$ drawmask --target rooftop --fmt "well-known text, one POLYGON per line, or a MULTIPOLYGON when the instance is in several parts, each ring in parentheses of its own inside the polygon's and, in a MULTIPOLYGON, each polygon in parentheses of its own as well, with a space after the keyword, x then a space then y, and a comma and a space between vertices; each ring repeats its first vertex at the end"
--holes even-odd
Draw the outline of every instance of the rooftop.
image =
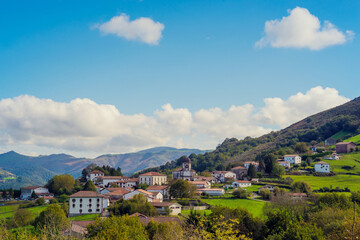
POLYGON ((105 197, 101 194, 93 191, 80 191, 76 193, 69 196, 70 198, 85 197, 105 197))
POLYGON ((163 190, 169 187, 167 186, 169 185, 153 185, 151 186, 150 186, 146 189, 147 191, 150 190, 163 190))
POLYGON ((142 174, 139 176, 166 176, 166 175, 156 172, 150 172, 142 174))
POLYGON ((98 170, 95 170, 88 173, 89 174, 104 174, 104 173, 98 170))

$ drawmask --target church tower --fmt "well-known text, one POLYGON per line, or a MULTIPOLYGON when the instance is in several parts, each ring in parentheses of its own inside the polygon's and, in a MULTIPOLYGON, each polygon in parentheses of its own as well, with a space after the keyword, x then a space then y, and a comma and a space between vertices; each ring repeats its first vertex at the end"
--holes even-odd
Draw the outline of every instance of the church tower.
POLYGON ((187 171, 185 172, 191 171, 191 161, 188 157, 184 157, 182 164, 182 171, 187 171))

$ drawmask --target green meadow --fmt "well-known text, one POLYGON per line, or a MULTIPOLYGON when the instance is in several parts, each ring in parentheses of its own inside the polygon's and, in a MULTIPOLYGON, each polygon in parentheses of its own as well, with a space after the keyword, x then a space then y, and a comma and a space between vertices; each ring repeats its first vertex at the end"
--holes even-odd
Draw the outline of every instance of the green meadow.
POLYGON ((360 191, 360 176, 354 175, 337 175, 329 177, 306 176, 305 176, 301 175, 302 176, 288 176, 290 177, 295 181, 303 181, 309 183, 312 188, 312 190, 316 190, 321 188, 324 187, 328 187, 332 186, 332 188, 334 188, 338 187, 343 189, 343 188, 347 187, 352 191, 360 191))
POLYGON ((353 137, 349 138, 343 141, 346 142, 353 142, 357 144, 360 144, 360 134, 358 135, 357 135, 353 137))
POLYGON ((230 208, 234 208, 241 207, 246 209, 256 217, 262 217, 263 215, 263 207, 265 203, 264 201, 251 200, 247 199, 202 199, 202 201, 207 203, 213 206, 225 206, 230 208))
POLYGON ((359 174, 360 176, 360 162, 356 162, 359 161, 360 161, 360 154, 358 151, 357 153, 345 154, 343 154, 341 158, 338 160, 324 160, 329 163, 331 167, 331 170, 336 173, 345 173, 359 174), (344 169, 343 166, 347 166, 352 167, 348 169, 344 169))
MULTIPOLYGON (((12 218, 12 217, 16 211, 18 209, 19 205, 10 205, 6 206, 1 206, 0 209, 0 219, 3 218, 12 218)), ((32 213, 33 217, 36 217, 40 215, 40 211, 41 212, 47 208, 47 206, 36 206, 38 207, 24 208, 32 213)))
POLYGON ((82 215, 71 217, 70 216, 70 220, 77 221, 91 221, 97 219, 95 218, 101 215, 99 214, 85 214, 87 215, 82 215))

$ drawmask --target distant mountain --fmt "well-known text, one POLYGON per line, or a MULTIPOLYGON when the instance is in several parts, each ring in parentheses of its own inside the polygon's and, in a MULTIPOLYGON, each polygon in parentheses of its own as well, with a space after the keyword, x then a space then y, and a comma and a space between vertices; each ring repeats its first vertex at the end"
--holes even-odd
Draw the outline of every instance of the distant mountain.
POLYGON ((170 161, 174 160, 184 155, 189 155, 193 153, 198 154, 206 152, 198 149, 179 149, 167 147, 158 147, 137 152, 124 154, 111 154, 103 155, 93 159, 87 158, 77 158, 71 155, 61 154, 43 155, 36 157, 27 156, 11 151, 0 155, 0 189, 12 187, 17 188, 28 185, 41 185, 46 183, 52 176, 60 174, 70 174, 76 177, 81 176, 81 170, 90 164, 94 163, 100 166, 105 165, 109 165, 113 167, 120 167, 123 173, 132 173, 146 168, 158 166, 170 161))

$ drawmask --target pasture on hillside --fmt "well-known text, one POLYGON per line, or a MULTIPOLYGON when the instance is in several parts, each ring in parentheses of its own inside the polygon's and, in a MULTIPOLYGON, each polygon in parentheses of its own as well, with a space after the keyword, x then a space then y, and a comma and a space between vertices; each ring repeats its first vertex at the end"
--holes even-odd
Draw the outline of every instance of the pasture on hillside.
POLYGON ((237 199, 231 198, 233 199, 202 199, 202 201, 209 204, 213 206, 223 206, 231 208, 234 208, 241 207, 248 210, 255 217, 260 217, 260 219, 263 215, 263 207, 265 203, 264 201, 245 199, 237 199))
MULTIPOLYGON (((19 205, 13 205, 10 205, 6 206, 1 206, 0 215, 0 219, 5 218, 12 218, 17 209, 18 209, 19 205), (11 206, 11 210, 10 207, 10 206, 11 206)), ((47 208, 47 206, 36 206, 38 207, 25 208, 23 209, 29 210, 32 214, 34 218, 40 215, 41 212, 47 208)))
POLYGON ((338 160, 324 160, 329 163, 331 167, 331 170, 336 173, 347 173, 356 174, 360 175, 360 152, 356 152, 356 153, 347 154, 343 154, 341 158, 338 160))
POLYGON ((360 144, 360 134, 358 135, 357 135, 353 137, 349 138, 343 141, 346 142, 354 142, 356 144, 360 144))
POLYGON ((293 182, 299 181, 303 181, 309 183, 312 189, 313 190, 317 190, 324 187, 330 187, 331 185, 334 190, 337 187, 343 189, 347 187, 352 191, 360 191, 360 176, 354 175, 337 175, 329 177, 325 177, 309 176, 302 175, 298 176, 288 176, 290 177, 295 181, 293 182))

